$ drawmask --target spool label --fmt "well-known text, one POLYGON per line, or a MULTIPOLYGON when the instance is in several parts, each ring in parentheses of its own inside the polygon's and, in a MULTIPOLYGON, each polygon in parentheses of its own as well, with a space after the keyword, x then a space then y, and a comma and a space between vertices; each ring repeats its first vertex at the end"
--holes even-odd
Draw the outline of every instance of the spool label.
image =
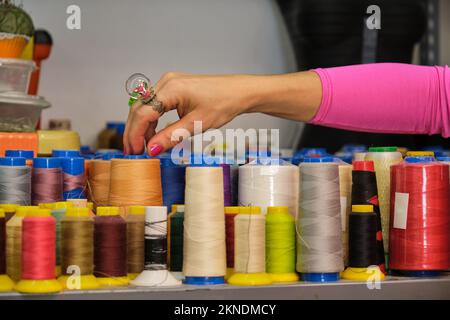
POLYGON ((409 195, 408 193, 404 193, 396 192, 395 195, 394 219, 393 223, 393 227, 399 229, 406 229, 407 225, 408 206, 409 200, 409 195))

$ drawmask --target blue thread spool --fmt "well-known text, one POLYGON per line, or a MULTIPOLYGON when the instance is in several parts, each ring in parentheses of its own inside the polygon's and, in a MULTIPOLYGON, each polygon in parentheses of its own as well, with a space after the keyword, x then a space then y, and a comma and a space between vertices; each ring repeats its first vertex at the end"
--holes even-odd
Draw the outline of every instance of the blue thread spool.
POLYGON ((171 208, 173 204, 177 204, 184 203, 185 176, 186 168, 184 165, 177 164, 173 162, 171 158, 160 158, 161 168, 162 194, 163 192, 163 206, 171 208))
POLYGON ((80 157, 81 155, 79 150, 53 150, 52 153, 52 157, 65 158, 69 158, 80 157))
MULTIPOLYGON (((76 176, 82 175, 84 178, 84 158, 78 157, 72 158, 61 158, 62 164, 63 173, 71 175, 76 176)), ((70 190, 65 190, 63 194, 65 200, 70 199, 85 199, 86 197, 84 191, 84 187, 79 187, 81 188, 77 188, 70 190)), ((64 179, 66 183, 66 178, 64 178, 64 179)))

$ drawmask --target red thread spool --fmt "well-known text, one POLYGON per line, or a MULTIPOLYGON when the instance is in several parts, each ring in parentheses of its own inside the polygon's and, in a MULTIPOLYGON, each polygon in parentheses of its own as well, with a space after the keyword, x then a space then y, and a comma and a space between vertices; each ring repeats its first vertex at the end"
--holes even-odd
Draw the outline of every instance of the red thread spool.
POLYGON ((236 216, 239 212, 239 207, 235 206, 231 206, 229 207, 225 207, 225 220, 226 242, 226 248, 227 268, 234 269, 234 241, 235 235, 234 220, 236 216))
POLYGON ((449 169, 448 165, 436 162, 424 162, 419 159, 407 160, 391 167, 391 206, 390 229, 390 268, 395 270, 418 271, 433 271, 450 269, 450 224, 449 169), (400 227, 394 227, 396 201, 400 201, 399 195, 395 193, 409 194, 407 209, 406 226, 400 227), (418 161, 412 164, 411 160, 418 161))
POLYGON ((55 231, 56 227, 56 222, 54 218, 50 216, 32 216, 23 218, 22 243, 22 279, 29 280, 44 280, 55 279, 56 276, 55 271, 56 258, 55 254, 56 250, 56 235, 55 231))

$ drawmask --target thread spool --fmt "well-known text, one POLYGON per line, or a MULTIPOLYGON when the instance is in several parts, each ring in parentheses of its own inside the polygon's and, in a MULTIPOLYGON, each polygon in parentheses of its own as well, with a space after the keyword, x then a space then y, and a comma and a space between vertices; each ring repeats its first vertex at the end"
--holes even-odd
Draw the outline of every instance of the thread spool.
POLYGON ((339 170, 339 179, 340 195, 341 213, 342 235, 342 241, 343 253, 344 265, 347 265, 348 261, 348 221, 351 210, 352 175, 352 165, 346 163, 338 160, 339 170))
POLYGON ((324 157, 329 156, 329 155, 325 148, 303 148, 295 153, 292 159, 292 164, 297 166, 298 165, 302 162, 303 162, 305 157, 324 157))
POLYGON ((63 175, 64 186, 63 190, 64 190, 63 194, 64 200, 69 199, 75 199, 86 198, 85 191, 86 185, 85 177, 84 170, 85 170, 84 163, 84 158, 78 157, 72 158, 60 158, 62 163, 63 175))
POLYGON ((14 215, 16 211, 16 210, 19 206, 20 205, 12 204, 0 204, 0 208, 4 210, 5 218, 6 222, 8 222, 14 215))
POLYGON ((232 204, 231 184, 232 183, 231 178, 231 165, 222 163, 221 166, 223 170, 223 176, 224 182, 223 180, 224 188, 224 205, 227 206, 231 206, 232 204))
POLYGON ((127 226, 125 220, 120 216, 118 207, 97 207, 97 215, 94 220, 94 274, 101 285, 110 286, 121 286, 130 284, 127 275, 127 226))
POLYGON ((299 216, 297 220, 297 230, 298 234, 297 245, 297 271, 302 273, 302 279, 306 281, 321 282, 337 281, 339 277, 339 272, 343 271, 342 234, 340 206, 339 169, 337 163, 333 163, 333 158, 306 158, 308 162, 300 163, 300 205, 299 216))
POLYGON ((220 166, 203 163, 198 165, 192 165, 186 168, 185 212, 184 227, 184 243, 183 272, 185 275, 185 284, 191 284, 205 285, 212 284, 223 284, 226 270, 225 228, 223 190, 223 170, 220 166))
POLYGON ((21 279, 16 285, 15 290, 24 293, 55 293, 62 290, 61 284, 56 280, 55 273, 55 255, 56 243, 55 230, 56 224, 48 209, 33 210, 23 219, 22 246, 22 272, 21 279))
POLYGON ((390 170, 391 166, 397 164, 402 161, 402 157, 401 153, 397 151, 397 147, 371 147, 366 155, 365 160, 374 162, 377 182, 378 195, 382 226, 384 249, 386 256, 389 252, 389 228, 390 206, 390 170))
POLYGON ((90 290, 99 288, 100 284, 93 274, 94 268, 94 221, 91 216, 88 208, 73 207, 67 208, 65 216, 61 219, 61 262, 62 274, 58 279, 64 289, 75 290, 90 290))
POLYGON ((0 203, 6 203, 4 204, 12 203, 20 205, 30 205, 31 201, 31 169, 25 163, 25 158, 2 157, 0 160, 0 203))
POLYGON ((226 280, 234 273, 234 266, 235 244, 235 227, 234 222, 235 218, 239 213, 239 206, 226 206, 225 209, 225 221, 226 243, 227 269, 226 280))
POLYGON ((144 245, 145 223, 145 207, 141 206, 131 206, 128 211, 128 215, 126 219, 127 227, 127 267, 128 277, 133 280, 144 270, 144 251, 145 243, 144 245))
POLYGON ((159 159, 143 159, 139 156, 135 158, 117 159, 111 159, 111 174, 109 200, 110 205, 120 207, 127 207, 135 205, 148 206, 162 206, 162 193, 161 182, 160 163, 159 159))
POLYGON ((234 218, 235 230, 235 261, 234 268, 235 273, 228 279, 228 283, 232 285, 254 286, 263 285, 268 285, 272 283, 271 277, 266 273, 265 266, 266 261, 265 248, 265 216, 261 214, 261 209, 258 207, 239 207, 239 214, 234 218))
POLYGON ((15 282, 19 281, 21 276, 22 266, 22 223, 25 216, 30 212, 34 210, 38 209, 38 207, 32 206, 21 206, 16 209, 15 215, 7 222, 6 227, 7 238, 6 243, 6 257, 7 262, 6 267, 8 276, 15 282))
POLYGON ((183 264, 183 254, 184 232, 184 212, 185 208, 184 205, 177 205, 175 212, 171 213, 168 217, 170 224, 170 235, 168 243, 169 245, 169 270, 173 272, 182 272, 183 264))
POLYGON ((372 278, 376 275, 376 279, 380 280, 384 280, 384 273, 382 272, 377 264, 377 240, 376 236, 377 232, 377 216, 372 205, 352 205, 352 212, 349 217, 349 267, 341 273, 343 279, 359 281, 366 281, 372 278))
POLYGON ((4 210, 0 208, 0 292, 7 291, 11 291, 14 287, 14 283, 6 273, 6 222, 4 210))
POLYGON ((239 166, 234 164, 230 166, 230 171, 231 191, 231 206, 238 206, 239 199, 238 195, 239 185, 239 166))
POLYGON ((57 150, 52 150, 52 157, 57 158, 74 158, 81 157, 80 151, 78 150, 65 150, 55 149, 57 150))
POLYGON ((299 278, 295 271, 296 263, 296 239, 295 220, 289 212, 287 206, 281 206, 277 207, 268 207, 266 218, 266 271, 274 282, 294 282, 299 280, 299 278))
POLYGON ((376 237, 377 247, 375 264, 378 265, 381 271, 385 272, 385 258, 383 242, 383 237, 381 219, 378 197, 377 184, 373 161, 353 161, 353 168, 352 205, 360 205, 369 204, 373 206, 373 209, 376 215, 376 226, 377 230, 376 237))
POLYGON ((26 160, 26 165, 30 167, 32 167, 33 160, 34 156, 34 151, 32 150, 7 150, 5 151, 5 155, 6 157, 25 158, 26 160))
POLYGON ((439 270, 445 270, 450 268, 450 237, 449 233, 450 223, 449 209, 450 205, 449 194, 449 165, 434 161, 429 157, 406 157, 404 162, 392 167, 392 194, 390 230, 390 256, 389 267, 394 270, 400 270, 408 275, 417 276, 432 276, 439 275, 439 270))
POLYGON ((173 163, 171 158, 160 158, 161 168, 162 193, 163 201, 163 205, 169 208, 174 204, 184 203, 185 176, 186 167, 182 165, 173 163))
MULTIPOLYGON (((449 165, 449 170, 450 168, 450 157, 437 157, 437 160, 446 164, 449 165)), ((449 183, 450 185, 450 181, 449 179, 449 183)), ((5 211, 6 213, 6 210, 5 211)))
POLYGON ((32 202, 34 206, 42 203, 50 203, 63 201, 63 174, 61 164, 61 159, 57 158, 33 158, 32 183, 32 202))
POLYGON ((56 255, 56 276, 61 275, 61 222, 66 213, 66 210, 73 207, 73 203, 69 202, 54 202, 51 207, 51 215, 55 218, 56 232, 56 243, 55 248, 56 252, 55 257, 56 255))
POLYGON ((145 211, 145 265, 144 269, 135 280, 132 281, 132 284, 138 286, 174 286, 182 284, 167 270, 167 207, 163 206, 146 206, 145 211))
POLYGON ((299 185, 299 177, 298 168, 291 164, 281 161, 274 161, 274 159, 268 159, 268 161, 261 161, 257 160, 246 165, 239 167, 239 206, 257 206, 261 207, 262 213, 266 214, 267 207, 272 206, 288 206, 291 214, 296 217, 298 213, 299 185))
POLYGON ((111 161, 107 160, 92 160, 90 166, 88 180, 89 200, 93 202, 97 206, 107 206, 108 202, 110 186, 110 179, 111 161))

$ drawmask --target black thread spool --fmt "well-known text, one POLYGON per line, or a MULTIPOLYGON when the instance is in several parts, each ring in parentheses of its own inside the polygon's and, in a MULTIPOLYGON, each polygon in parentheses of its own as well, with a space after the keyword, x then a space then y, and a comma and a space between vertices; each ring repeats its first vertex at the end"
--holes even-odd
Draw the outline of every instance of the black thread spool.
POLYGON ((385 255, 384 251, 380 211, 379 206, 377 184, 373 161, 354 161, 353 163, 352 182, 353 180, 352 189, 352 205, 361 205, 368 204, 372 205, 376 216, 376 258, 374 264, 378 265, 383 273, 385 270, 385 255))
POLYGON ((376 264, 377 241, 376 240, 376 215, 373 211, 373 206, 369 205, 352 205, 352 212, 349 217, 349 267, 356 268, 365 268, 376 264))

